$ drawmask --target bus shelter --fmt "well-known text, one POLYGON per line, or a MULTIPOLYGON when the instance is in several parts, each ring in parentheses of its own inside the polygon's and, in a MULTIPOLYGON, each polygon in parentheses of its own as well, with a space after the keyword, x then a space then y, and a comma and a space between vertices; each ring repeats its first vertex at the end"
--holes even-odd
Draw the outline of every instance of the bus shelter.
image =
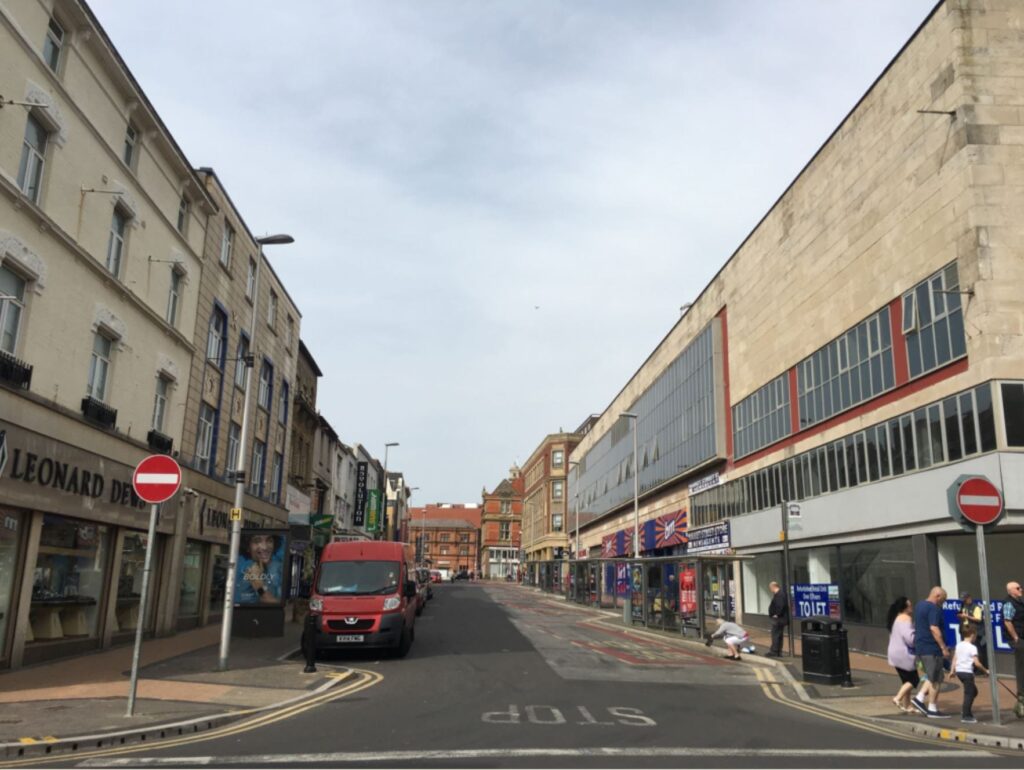
POLYGON ((622 611, 630 624, 677 632, 683 635, 702 638, 717 619, 735 620, 737 602, 735 563, 745 557, 733 555, 701 554, 634 559, 623 558, 533 562, 528 565, 525 582, 548 593, 563 595, 566 600, 598 608, 622 611))

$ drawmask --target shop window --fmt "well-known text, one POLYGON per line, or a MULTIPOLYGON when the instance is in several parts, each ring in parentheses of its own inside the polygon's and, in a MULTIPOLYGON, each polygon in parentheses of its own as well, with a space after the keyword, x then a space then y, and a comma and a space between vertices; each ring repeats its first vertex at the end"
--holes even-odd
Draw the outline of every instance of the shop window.
POLYGON ((975 393, 981 450, 983 452, 995 450, 996 446, 995 426, 991 390, 989 383, 975 389, 975 393))
POLYGON ((223 614, 226 583, 226 577, 228 572, 229 556, 227 546, 220 544, 213 544, 211 550, 212 574, 208 602, 208 611, 210 616, 223 614))
POLYGON ((178 613, 179 618, 198 616, 200 611, 200 593, 202 581, 203 550, 203 543, 191 540, 187 540, 183 560, 183 564, 178 613))
POLYGON ((5 644, 8 637, 7 632, 12 613, 12 606, 15 574, 17 569, 20 540, 25 521, 21 514, 9 509, 0 509, 0 660, 8 654, 5 644))
MULTIPOLYGON (((939 582, 947 591, 951 599, 959 598, 960 594, 966 591, 980 601, 981 596, 976 537, 970 534, 938 536, 936 542, 938 552, 939 582)), ((1007 582, 1019 580, 1020 553, 1024 552, 1024 532, 997 532, 986 534, 986 554, 989 572, 989 586, 990 596, 993 601, 1000 602, 1005 599, 1007 582)))
POLYGON ((772 596, 769 586, 770 581, 783 583, 783 560, 780 551, 756 555, 752 560, 744 560, 742 564, 742 573, 743 579, 742 590, 744 613, 766 615, 772 596))
POLYGON ((1001 387, 1006 434, 1008 446, 1019 447, 1024 446, 1024 383, 1003 383, 1001 387))
POLYGON ((110 536, 107 526, 46 513, 41 533, 38 557, 34 571, 30 619, 33 641, 38 642, 64 639, 96 637, 99 626, 99 609, 107 577, 105 570, 109 560, 110 536))
MULTIPOLYGON (((837 583, 839 579, 838 552, 836 547, 823 547, 819 548, 790 550, 790 563, 793 584, 820 584, 837 583)), ((780 577, 777 582, 782 582, 780 577)))
POLYGON ((902 596, 914 597, 916 569, 910 537, 840 545, 840 581, 844 610, 844 619, 848 622, 884 627, 888 608, 895 598, 902 596))
MULTIPOLYGON (((122 547, 118 582, 114 632, 136 631, 140 620, 139 613, 142 593, 147 537, 140 531, 125 534, 122 547)), ((154 575, 158 573, 156 567, 156 554, 155 554, 150 576, 148 616, 143 629, 151 631, 153 622, 154 575)))

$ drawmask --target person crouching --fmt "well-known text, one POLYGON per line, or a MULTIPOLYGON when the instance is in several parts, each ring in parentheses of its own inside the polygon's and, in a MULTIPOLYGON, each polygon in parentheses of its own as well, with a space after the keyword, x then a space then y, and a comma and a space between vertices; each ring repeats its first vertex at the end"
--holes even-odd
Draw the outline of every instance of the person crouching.
POLYGON ((717 619, 718 629, 708 637, 705 645, 710 647, 714 639, 719 638, 723 639, 729 651, 729 655, 723 656, 729 660, 741 660, 740 651, 741 647, 749 642, 749 634, 736 623, 719 618, 717 619))

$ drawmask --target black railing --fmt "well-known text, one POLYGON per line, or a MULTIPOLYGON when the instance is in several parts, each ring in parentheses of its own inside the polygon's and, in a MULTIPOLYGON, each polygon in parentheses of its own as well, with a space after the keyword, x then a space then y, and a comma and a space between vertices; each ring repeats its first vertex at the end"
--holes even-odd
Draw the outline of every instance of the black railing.
POLYGON ((0 381, 10 386, 27 390, 30 386, 33 367, 10 354, 0 350, 0 381))
POLYGON ((164 454, 170 454, 173 446, 173 439, 154 429, 150 431, 147 436, 147 441, 148 445, 153 451, 164 454))
POLYGON ((82 399, 81 408, 83 415, 89 420, 102 427, 108 428, 112 428, 116 425, 117 410, 113 409, 102 402, 91 397, 86 397, 82 399))

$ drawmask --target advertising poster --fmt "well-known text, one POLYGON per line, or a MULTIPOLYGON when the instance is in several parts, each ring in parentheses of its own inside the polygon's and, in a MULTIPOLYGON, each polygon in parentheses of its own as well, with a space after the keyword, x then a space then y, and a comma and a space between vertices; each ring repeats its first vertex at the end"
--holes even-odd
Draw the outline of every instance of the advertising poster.
POLYGON ((380 526, 380 502, 381 494, 380 490, 374 489, 368 491, 367 497, 366 516, 366 528, 368 532, 377 532, 380 526))
POLYGON ((266 607, 279 607, 286 597, 284 584, 286 555, 288 551, 288 529, 254 529, 242 528, 236 576, 234 602, 236 606, 266 607))
POLYGON ((731 542, 730 521, 726 521, 707 526, 688 530, 688 545, 687 552, 695 554, 700 553, 725 553, 731 549, 731 542))
POLYGON ((629 594, 629 568, 627 564, 621 563, 616 563, 615 567, 616 571, 616 585, 615 590, 617 595, 624 597, 629 594))
MULTIPOLYGON (((995 640, 995 649, 1000 652, 1012 652, 1013 650, 1007 639, 1007 634, 1002 619, 1002 600, 991 600, 990 609, 992 624, 985 641, 995 640)), ((947 600, 943 605, 944 633, 947 645, 954 647, 960 640, 960 622, 957 616, 962 608, 962 602, 958 600, 947 600)))
POLYGON ((681 615, 685 617, 690 616, 696 616, 698 609, 697 593, 696 582, 696 568, 692 566, 685 566, 679 571, 680 611, 681 615))
POLYGON ((643 597, 643 567, 638 564, 630 565, 631 611, 631 617, 634 622, 642 622, 644 614, 643 597))
POLYGON ((791 587, 793 597, 792 606, 794 618, 822 617, 827 617, 837 620, 841 620, 841 609, 838 584, 796 584, 791 587))

